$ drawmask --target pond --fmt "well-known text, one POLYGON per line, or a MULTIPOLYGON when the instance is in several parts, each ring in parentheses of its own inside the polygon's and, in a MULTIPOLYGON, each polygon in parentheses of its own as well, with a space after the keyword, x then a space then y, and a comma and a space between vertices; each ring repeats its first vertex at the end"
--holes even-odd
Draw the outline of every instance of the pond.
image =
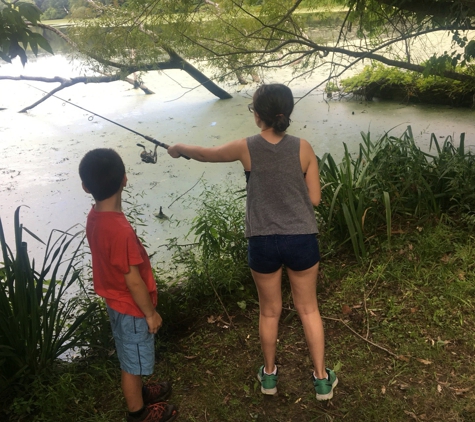
MULTIPOLYGON (((143 193, 143 197, 135 197, 143 208, 149 252, 156 252, 154 264, 170 259, 164 244, 172 237, 184 238, 189 226, 185 221, 193 217, 194 211, 187 200, 193 195, 197 195, 203 187, 201 183, 185 194, 200 178, 210 184, 231 183, 236 190, 246 185, 240 164, 205 164, 183 159, 173 160, 159 147, 157 164, 143 164, 139 156, 141 149, 135 145, 140 142, 150 149, 153 145, 139 136, 52 97, 26 114, 21 114, 17 111, 44 95, 34 87, 48 90, 47 84, 9 81, 0 81, 0 122, 0 141, 3 149, 0 158, 0 213, 9 243, 13 243, 13 212, 20 205, 27 205, 21 212, 22 222, 44 240, 52 229, 64 230, 76 224, 84 224, 92 198, 82 191, 77 169, 80 159, 88 150, 99 147, 112 147, 120 153, 126 165, 132 195, 143 193), (154 216, 161 206, 170 220, 159 220, 154 216)), ((176 70, 161 73, 152 72, 144 76, 145 84, 157 94, 148 96, 124 82, 104 84, 77 85, 60 92, 58 96, 115 121, 142 134, 151 136, 168 144, 179 142, 209 146, 254 134, 257 129, 247 108, 257 84, 242 85, 230 83, 224 86, 234 98, 220 101, 183 72, 176 70)), ((442 138, 452 134, 457 142, 461 132, 466 132, 466 144, 475 145, 474 111, 469 109, 452 109, 448 107, 398 104, 390 102, 327 101, 321 89, 316 91, 297 102, 289 132, 307 139, 313 145, 317 156, 329 152, 338 160, 343 152, 343 141, 353 153, 361 140, 360 132, 371 132, 373 140, 388 130, 398 137, 410 124, 419 144, 428 149, 431 132, 442 138)), ((24 70, 18 62, 0 65, 0 75, 78 76, 77 64, 59 54, 31 59, 24 70)), ((322 68, 319 72, 305 79, 295 79, 289 84, 297 100, 328 75, 328 68, 322 68)), ((292 69, 283 69, 265 76, 265 82, 286 82, 292 80, 292 69)), ((35 258, 40 259, 40 250, 35 249, 36 242, 30 241, 30 252, 35 258)))

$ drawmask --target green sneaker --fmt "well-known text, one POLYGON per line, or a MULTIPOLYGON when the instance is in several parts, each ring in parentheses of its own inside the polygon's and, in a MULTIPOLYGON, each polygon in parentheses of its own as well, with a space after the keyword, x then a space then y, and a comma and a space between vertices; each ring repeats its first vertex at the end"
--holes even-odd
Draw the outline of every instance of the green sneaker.
POLYGON ((257 377, 261 385, 261 393, 268 395, 274 395, 278 392, 276 386, 278 378, 277 371, 275 375, 269 375, 264 372, 264 365, 259 368, 257 377))
POLYGON ((330 369, 326 368, 326 371, 328 375, 328 379, 316 379, 312 373, 313 384, 315 388, 316 394, 316 399, 320 401, 332 399, 333 395, 333 390, 338 383, 338 379, 334 371, 330 369))

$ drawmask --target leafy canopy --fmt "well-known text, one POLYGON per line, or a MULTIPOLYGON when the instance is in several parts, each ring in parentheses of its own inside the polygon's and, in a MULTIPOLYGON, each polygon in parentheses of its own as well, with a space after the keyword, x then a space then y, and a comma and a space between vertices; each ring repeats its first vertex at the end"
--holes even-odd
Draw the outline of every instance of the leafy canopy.
POLYGON ((36 56, 40 47, 41 48, 52 54, 53 53, 51 47, 45 38, 41 35, 28 28, 32 25, 37 25, 40 19, 41 10, 35 5, 30 3, 17 1, 9 2, 5 0, 1 0, 4 7, 0 11, 0 58, 9 63, 16 57, 19 57, 24 66, 27 61, 26 51, 29 46, 36 56))

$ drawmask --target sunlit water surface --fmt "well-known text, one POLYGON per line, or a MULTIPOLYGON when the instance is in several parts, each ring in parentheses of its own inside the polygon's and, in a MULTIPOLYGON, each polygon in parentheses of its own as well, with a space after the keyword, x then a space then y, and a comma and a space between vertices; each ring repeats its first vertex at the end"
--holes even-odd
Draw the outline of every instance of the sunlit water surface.
MULTIPOLYGON (((77 170, 80 159, 88 150, 99 147, 115 148, 125 160, 131 194, 144 192, 144 196, 137 199, 144 212, 146 226, 144 235, 155 263, 162 265, 170 259, 169 253, 163 245, 172 237, 183 238, 189 227, 188 220, 195 215, 189 204, 190 197, 198 195, 202 188, 201 182, 184 195, 201 178, 211 184, 231 183, 236 189, 245 187, 244 175, 240 164, 205 164, 183 159, 173 160, 160 148, 156 165, 141 163, 137 142, 152 147, 146 140, 113 124, 54 98, 48 100, 27 113, 21 114, 17 111, 39 99, 42 93, 33 87, 48 90, 48 84, 36 82, 0 81, 0 108, 7 108, 0 112, 0 140, 2 148, 0 159, 0 215, 9 243, 13 244, 13 212, 19 205, 27 205, 21 212, 21 222, 45 240, 52 229, 65 230, 77 224, 84 225, 87 213, 91 206, 91 197, 82 190, 77 170), (161 206, 170 219, 163 221, 154 216, 161 206)), ((144 76, 145 84, 154 91, 156 95, 146 95, 123 82, 104 84, 77 85, 60 92, 59 96, 143 134, 148 135, 168 144, 182 142, 205 146, 215 145, 256 133, 257 129, 247 106, 257 85, 231 84, 224 86, 234 97, 229 100, 219 100, 202 87, 196 87, 196 82, 183 71, 168 71, 162 73, 152 72, 144 76)), ((297 103, 289 132, 307 139, 313 145, 317 156, 329 152, 338 160, 343 154, 343 141, 353 153, 361 140, 360 132, 371 132, 373 140, 391 128, 391 134, 400 135, 410 124, 420 146, 428 149, 431 132, 442 138, 452 134, 457 141, 461 132, 466 132, 466 144, 475 145, 474 111, 467 109, 452 109, 448 107, 410 105, 388 102, 326 101, 321 90, 307 96, 297 103)), ((79 70, 63 56, 32 58, 24 70, 19 63, 0 65, 0 75, 77 76, 79 70)), ((290 84, 296 98, 300 98, 327 75, 328 68, 306 79, 293 80, 290 84)), ((267 75, 266 82, 286 82, 292 80, 291 69, 267 75)), ((39 260, 42 252, 35 241, 29 239, 30 253, 39 260)))

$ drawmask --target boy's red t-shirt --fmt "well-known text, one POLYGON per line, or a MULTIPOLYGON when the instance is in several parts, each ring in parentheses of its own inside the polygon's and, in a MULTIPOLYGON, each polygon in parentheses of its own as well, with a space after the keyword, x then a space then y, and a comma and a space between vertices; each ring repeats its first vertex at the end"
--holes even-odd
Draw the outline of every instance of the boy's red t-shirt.
POLYGON ((128 273, 131 265, 137 266, 150 294, 153 305, 157 306, 157 290, 149 258, 144 248, 132 227, 122 212, 97 212, 93 207, 89 213, 87 218, 86 233, 92 256, 93 282, 95 292, 106 300, 108 306, 120 313, 138 317, 144 317, 143 313, 134 301, 126 284, 124 274, 128 273))

